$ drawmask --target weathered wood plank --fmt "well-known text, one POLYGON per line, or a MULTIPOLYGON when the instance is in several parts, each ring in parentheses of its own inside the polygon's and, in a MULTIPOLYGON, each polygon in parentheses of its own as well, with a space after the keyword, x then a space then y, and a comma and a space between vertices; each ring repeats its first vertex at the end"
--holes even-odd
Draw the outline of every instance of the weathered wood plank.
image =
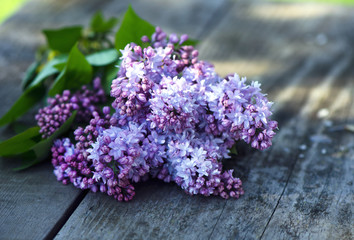
POLYGON ((1 239, 41 239, 47 236, 53 228, 61 219, 64 214, 72 212, 71 205, 82 199, 83 193, 73 188, 66 187, 57 183, 50 166, 49 163, 43 164, 34 168, 26 172, 14 173, 10 168, 15 166, 13 164, 3 163, 1 160, 0 182, 1 180, 0 189, 0 233, 1 239))
MULTIPOLYGON (((286 191, 299 160, 299 155, 303 153, 298 147, 308 140, 310 130, 315 128, 310 116, 314 116, 319 108, 324 106, 318 97, 318 86, 322 81, 322 77, 337 71, 337 76, 347 67, 350 56, 346 53, 345 44, 341 41, 334 41, 324 47, 316 39, 319 34, 333 35, 335 31, 334 22, 353 21, 338 13, 342 10, 335 9, 334 14, 326 16, 332 8, 326 6, 310 5, 289 5, 291 12, 287 12, 283 4, 271 4, 258 2, 238 1, 228 12, 226 16, 211 35, 206 38, 200 47, 201 57, 216 63, 216 67, 221 74, 237 71, 241 74, 250 76, 262 82, 271 99, 277 102, 275 118, 279 120, 281 129, 276 138, 272 149, 264 152, 253 151, 248 148, 240 148, 236 163, 228 162, 225 165, 236 170, 243 180, 246 193, 240 200, 225 200, 214 198, 192 197, 185 195, 175 186, 154 182, 142 183, 138 189, 135 200, 130 203, 116 203, 108 198, 89 193, 62 229, 56 239, 83 236, 91 238, 105 234, 109 237, 118 236, 123 239, 157 239, 162 238, 179 239, 253 239, 261 237, 272 225, 268 223, 276 212, 279 202, 286 191), (332 65, 337 62, 341 62, 341 55, 346 55, 348 59, 334 71, 332 65), (304 104, 307 110, 302 111, 304 104)), ((324 86, 340 88, 333 79, 324 86)), ((341 103, 341 107, 349 107, 347 103, 341 103)), ((348 33, 345 28, 339 35, 348 33)), ((332 237, 340 239, 340 234, 332 237)), ((273 225, 278 226, 279 221, 273 225)))
POLYGON ((156 181, 151 181, 138 185, 137 194, 133 202, 125 203, 118 203, 109 197, 98 194, 88 194, 82 203, 57 235, 56 239, 65 239, 70 236, 71 239, 79 239, 83 238, 88 239, 104 235, 108 239, 116 237, 122 239, 205 239, 210 235, 215 224, 221 212, 224 202, 217 198, 190 197, 186 197, 186 194, 173 184, 166 184, 156 181))
MULTIPOLYGON (((354 174, 352 166, 354 153, 353 134, 345 131, 331 132, 332 127, 328 125, 328 121, 332 120, 334 125, 344 124, 354 120, 354 84, 350 79, 353 74, 352 69, 339 76, 335 74, 336 65, 322 84, 321 95, 311 95, 315 97, 309 99, 307 106, 317 109, 315 104, 325 95, 330 95, 320 106, 326 106, 330 114, 328 120, 316 119, 316 116, 309 119, 311 135, 309 137, 321 136, 323 141, 311 141, 306 138, 307 149, 303 151, 304 158, 297 161, 286 188, 263 236, 266 239, 284 239, 289 238, 312 239, 352 239, 354 234, 353 225, 353 212, 354 192, 352 186, 354 179, 354 174), (325 87, 334 77, 341 86, 341 90, 325 87)), ((350 53, 349 61, 344 57, 343 62, 352 63, 354 56, 350 53)), ((336 66, 341 67, 340 63, 336 66)))

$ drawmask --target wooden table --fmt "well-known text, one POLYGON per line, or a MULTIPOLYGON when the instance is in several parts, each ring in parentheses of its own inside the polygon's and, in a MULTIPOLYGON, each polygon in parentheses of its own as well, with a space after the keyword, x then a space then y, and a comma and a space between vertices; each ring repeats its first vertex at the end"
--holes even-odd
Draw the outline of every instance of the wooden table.
MULTIPOLYGON (((135 199, 128 203, 121 203, 106 195, 89 193, 57 182, 49 161, 22 172, 12 172, 15 162, 0 160, 0 239, 235 239, 354 239, 353 213, 354 133, 347 128, 354 123, 354 8, 330 5, 277 3, 265 1, 240 0, 236 1, 218 0, 175 1, 169 0, 156 0, 150 1, 136 0, 132 5, 139 15, 168 32, 184 33, 203 40, 199 46, 200 58, 213 62, 221 75, 233 72, 261 82, 264 90, 274 103, 274 119, 279 121, 279 130, 270 149, 262 152, 253 150, 241 143, 238 148, 239 154, 237 158, 225 163, 225 167, 232 168, 244 183, 245 195, 238 200, 225 200, 215 197, 188 196, 175 185, 152 181, 138 185, 135 199)), ((45 42, 40 29, 76 24, 88 24, 90 17, 100 8, 106 16, 121 16, 128 6, 128 1, 66 0, 59 1, 29 0, 14 16, 0 26, 0 116, 2 116, 20 94, 20 80, 23 73, 33 59, 36 47, 45 42)), ((10 132, 2 127, 1 139, 8 137, 10 132)), ((33 121, 31 113, 22 121, 33 121)))

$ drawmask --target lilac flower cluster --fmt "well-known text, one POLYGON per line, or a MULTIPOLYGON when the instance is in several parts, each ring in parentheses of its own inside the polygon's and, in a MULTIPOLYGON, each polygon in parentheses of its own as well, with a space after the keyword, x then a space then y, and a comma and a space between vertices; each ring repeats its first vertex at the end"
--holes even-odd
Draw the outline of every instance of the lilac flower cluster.
POLYGON ((103 155, 100 162, 96 160, 91 156, 89 150, 94 153, 94 149, 90 148, 91 144, 94 144, 99 135, 101 135, 105 129, 109 127, 112 121, 109 113, 110 111, 109 107, 104 107, 102 113, 97 112, 93 112, 93 117, 88 125, 84 129, 80 127, 74 132, 76 144, 75 145, 67 138, 56 140, 51 150, 52 152, 52 163, 54 167, 54 173, 59 181, 63 182, 65 184, 71 183, 76 187, 82 189, 89 189, 94 192, 100 191, 109 195, 112 196, 119 201, 128 201, 132 199, 135 194, 133 185, 126 179, 120 178, 114 178, 113 168, 116 166, 112 160, 111 156, 96 152, 97 156, 99 154, 103 155), (111 161, 110 167, 105 167, 103 164, 108 166, 111 161))
POLYGON ((208 117, 211 124, 213 125, 208 127, 208 131, 217 135, 221 132, 227 132, 229 136, 235 140, 242 140, 249 144, 254 148, 263 150, 271 146, 272 144, 271 140, 275 134, 274 130, 277 129, 277 121, 270 121, 272 103, 268 101, 264 94, 261 93, 260 84, 257 82, 252 82, 250 86, 246 84, 246 78, 240 79, 238 75, 229 76, 217 84, 211 86, 211 90, 206 91, 208 109, 213 112, 213 116, 208 117))
POLYGON ((218 75, 210 63, 198 60, 198 52, 193 46, 183 45, 189 37, 182 35, 179 39, 175 33, 168 37, 159 27, 151 38, 142 36, 143 42, 150 43, 149 47, 143 48, 133 43, 127 45, 122 51, 122 60, 117 78, 111 84, 111 95, 114 99, 112 106, 116 111, 111 115, 109 107, 105 107, 102 112, 94 110, 89 125, 84 128, 80 127, 74 132, 75 144, 68 139, 57 140, 52 148, 52 160, 58 180, 67 183, 71 182, 78 188, 104 192, 120 201, 130 201, 135 194, 133 183, 143 181, 151 177, 160 179, 166 182, 174 182, 191 195, 200 194, 205 196, 216 195, 225 198, 238 198, 243 192, 241 179, 233 177, 233 170, 223 170, 221 159, 229 158, 229 150, 237 141, 242 140, 257 149, 268 149, 277 128, 277 122, 270 120, 271 113, 270 108, 272 104, 261 91, 259 83, 253 82, 247 86, 245 78, 240 79, 237 74, 222 78, 218 75))
POLYGON ((91 114, 93 111, 97 111, 97 104, 104 103, 106 99, 103 88, 102 88, 100 79, 96 78, 93 82, 93 90, 90 90, 85 84, 81 89, 74 93, 72 93, 68 90, 63 91, 62 95, 57 94, 54 98, 47 98, 48 106, 40 109, 35 117, 36 120, 43 138, 46 138, 50 136, 71 116, 74 111, 77 111, 76 121, 81 123, 82 122, 87 122, 91 118, 91 114))
POLYGON ((188 193, 192 195, 195 194, 201 194, 205 196, 218 195, 224 198, 232 197, 237 198, 243 194, 242 184, 241 180, 232 176, 232 170, 223 172, 220 159, 225 158, 229 158, 228 154, 228 150, 222 139, 216 138, 204 133, 199 134, 191 130, 183 131, 183 134, 178 134, 171 137, 168 143, 167 159, 166 164, 172 179, 188 193))

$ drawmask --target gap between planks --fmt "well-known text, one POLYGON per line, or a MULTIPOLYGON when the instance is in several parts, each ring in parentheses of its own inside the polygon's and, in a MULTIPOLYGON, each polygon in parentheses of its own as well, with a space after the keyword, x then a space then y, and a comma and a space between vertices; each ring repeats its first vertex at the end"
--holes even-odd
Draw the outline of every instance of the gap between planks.
POLYGON ((65 224, 68 220, 72 214, 80 204, 83 200, 89 191, 90 190, 83 190, 75 199, 72 203, 66 210, 62 216, 55 224, 48 234, 43 238, 46 240, 53 239, 65 224))

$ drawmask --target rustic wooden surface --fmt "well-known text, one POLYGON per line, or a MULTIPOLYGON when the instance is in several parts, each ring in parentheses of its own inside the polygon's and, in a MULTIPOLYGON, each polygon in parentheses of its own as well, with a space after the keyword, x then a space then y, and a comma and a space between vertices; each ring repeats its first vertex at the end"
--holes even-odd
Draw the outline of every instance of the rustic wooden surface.
MULTIPOLYGON (((186 1, 147 1, 139 0, 132 3, 139 15, 169 32, 186 33, 203 40, 199 47, 201 58, 213 62, 221 76, 234 71, 261 82, 264 90, 274 103, 274 118, 279 121, 279 130, 271 149, 262 152, 253 150, 241 143, 238 149, 239 155, 232 161, 225 162, 225 167, 234 168, 236 173, 244 182, 245 195, 238 200, 225 200, 215 197, 188 196, 175 185, 152 181, 138 185, 136 196, 131 203, 119 203, 107 195, 83 192, 71 186, 64 186, 56 181, 48 162, 19 173, 12 172, 11 168, 17 163, 0 160, 0 239, 41 239, 46 238, 67 239, 278 239, 353 239, 354 221, 353 217, 354 133, 343 129, 346 124, 354 124, 354 8, 330 5, 281 3, 243 0, 233 1, 186 1), (327 116, 318 115, 328 112, 327 116)), ((4 114, 21 92, 19 85, 22 74, 32 60, 36 47, 45 41, 40 33, 41 28, 57 27, 72 24, 87 24, 91 15, 100 8, 106 16, 118 16, 128 7, 129 1, 85 1, 81 0, 59 1, 31 0, 0 27, 0 93, 2 100, 0 115, 4 114)), ((8 129, 1 129, 1 140, 10 135, 8 129)), ((31 116, 27 116, 23 121, 30 121, 31 116)))

